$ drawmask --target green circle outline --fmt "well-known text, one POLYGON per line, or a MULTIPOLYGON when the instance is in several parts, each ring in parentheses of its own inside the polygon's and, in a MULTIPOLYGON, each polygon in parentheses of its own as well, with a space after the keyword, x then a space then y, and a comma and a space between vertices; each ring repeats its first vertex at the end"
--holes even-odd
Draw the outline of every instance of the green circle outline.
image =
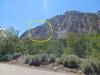
POLYGON ((28 31, 28 35, 29 39, 33 41, 34 42, 40 43, 43 42, 47 42, 52 39, 53 32, 53 28, 51 23, 49 21, 45 20, 32 20, 30 23, 29 27, 30 27, 28 31), (32 22, 43 22, 47 23, 50 29, 51 29, 51 33, 49 38, 46 40, 36 40, 32 39, 31 34, 32 36, 31 31, 31 26, 32 22))

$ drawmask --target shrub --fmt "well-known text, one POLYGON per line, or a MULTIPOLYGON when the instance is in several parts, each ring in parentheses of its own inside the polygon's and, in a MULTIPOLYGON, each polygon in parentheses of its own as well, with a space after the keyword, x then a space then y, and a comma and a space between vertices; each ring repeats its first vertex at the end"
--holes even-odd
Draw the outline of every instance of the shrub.
POLYGON ((48 62, 50 63, 54 63, 56 59, 55 55, 54 54, 50 54, 52 55, 49 55, 49 59, 48 62))
POLYGON ((32 56, 31 55, 27 55, 25 58, 25 62, 23 63, 28 64, 29 64, 31 60, 32 56))
POLYGON ((63 64, 63 57, 60 57, 56 59, 56 63, 59 64, 63 64))
POLYGON ((35 55, 31 57, 29 65, 32 66, 30 65, 36 66, 40 66, 41 62, 40 56, 39 55, 35 55))
POLYGON ((87 75, 95 75, 94 69, 90 61, 88 60, 84 60, 80 65, 82 71, 87 75))
POLYGON ((14 57, 10 54, 5 54, 5 55, 1 57, 1 61, 8 62, 6 61, 11 61, 13 58, 14 57))
POLYGON ((79 59, 77 56, 73 55, 69 55, 65 57, 63 63, 64 66, 70 68, 78 68, 80 63, 81 63, 80 57, 79 59))
POLYGON ((16 59, 20 57, 21 55, 21 53, 14 53, 13 55, 13 59, 16 59))
POLYGON ((46 64, 48 61, 48 54, 41 54, 40 56, 41 62, 42 64, 46 64))
POLYGON ((90 62, 93 68, 96 75, 100 75, 100 62, 97 60, 93 60, 93 58, 90 62))

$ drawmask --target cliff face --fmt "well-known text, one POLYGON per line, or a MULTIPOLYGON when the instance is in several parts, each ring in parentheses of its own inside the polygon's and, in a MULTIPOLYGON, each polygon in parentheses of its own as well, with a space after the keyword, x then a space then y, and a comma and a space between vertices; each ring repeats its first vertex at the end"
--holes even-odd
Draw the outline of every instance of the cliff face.
MULTIPOLYGON (((54 30, 53 37, 53 38, 58 39, 64 38, 66 37, 68 33, 84 33, 88 34, 93 33, 98 33, 96 32, 100 31, 100 12, 94 13, 86 13, 75 11, 68 11, 63 14, 65 15, 60 15, 53 17, 50 19, 47 20, 52 24, 54 30)), ((48 26, 46 23, 33 29, 31 31, 33 38, 37 38, 40 39, 40 38, 44 39, 48 38, 49 34, 48 26)), ((26 31, 26 32, 22 34, 21 38, 24 39, 28 38, 28 31, 26 31)))

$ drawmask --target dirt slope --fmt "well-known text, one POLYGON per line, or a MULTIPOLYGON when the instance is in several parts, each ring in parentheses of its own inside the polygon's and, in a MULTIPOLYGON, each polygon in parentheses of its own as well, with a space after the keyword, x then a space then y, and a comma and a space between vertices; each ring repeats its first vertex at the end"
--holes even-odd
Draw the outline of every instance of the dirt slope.
POLYGON ((75 75, 77 74, 69 73, 65 74, 63 73, 59 73, 46 71, 35 69, 31 69, 17 66, 11 65, 0 63, 0 75, 75 75))

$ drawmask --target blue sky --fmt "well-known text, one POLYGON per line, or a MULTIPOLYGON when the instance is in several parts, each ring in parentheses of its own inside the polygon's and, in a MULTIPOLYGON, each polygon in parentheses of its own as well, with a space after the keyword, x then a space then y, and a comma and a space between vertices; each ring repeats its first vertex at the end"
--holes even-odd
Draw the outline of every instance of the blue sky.
MULTIPOLYGON (((6 27, 6 28, 10 26, 12 26, 16 29, 20 31, 20 35, 26 30, 28 29, 27 26, 29 22, 29 21, 39 19, 45 19, 50 18, 56 15, 62 14, 66 11, 71 10, 76 10, 86 12, 95 12, 99 10, 100 10, 100 0, 0 0, 0 27, 6 27)), ((32 23, 32 27, 36 27, 37 26, 41 24, 39 23, 32 23)))

